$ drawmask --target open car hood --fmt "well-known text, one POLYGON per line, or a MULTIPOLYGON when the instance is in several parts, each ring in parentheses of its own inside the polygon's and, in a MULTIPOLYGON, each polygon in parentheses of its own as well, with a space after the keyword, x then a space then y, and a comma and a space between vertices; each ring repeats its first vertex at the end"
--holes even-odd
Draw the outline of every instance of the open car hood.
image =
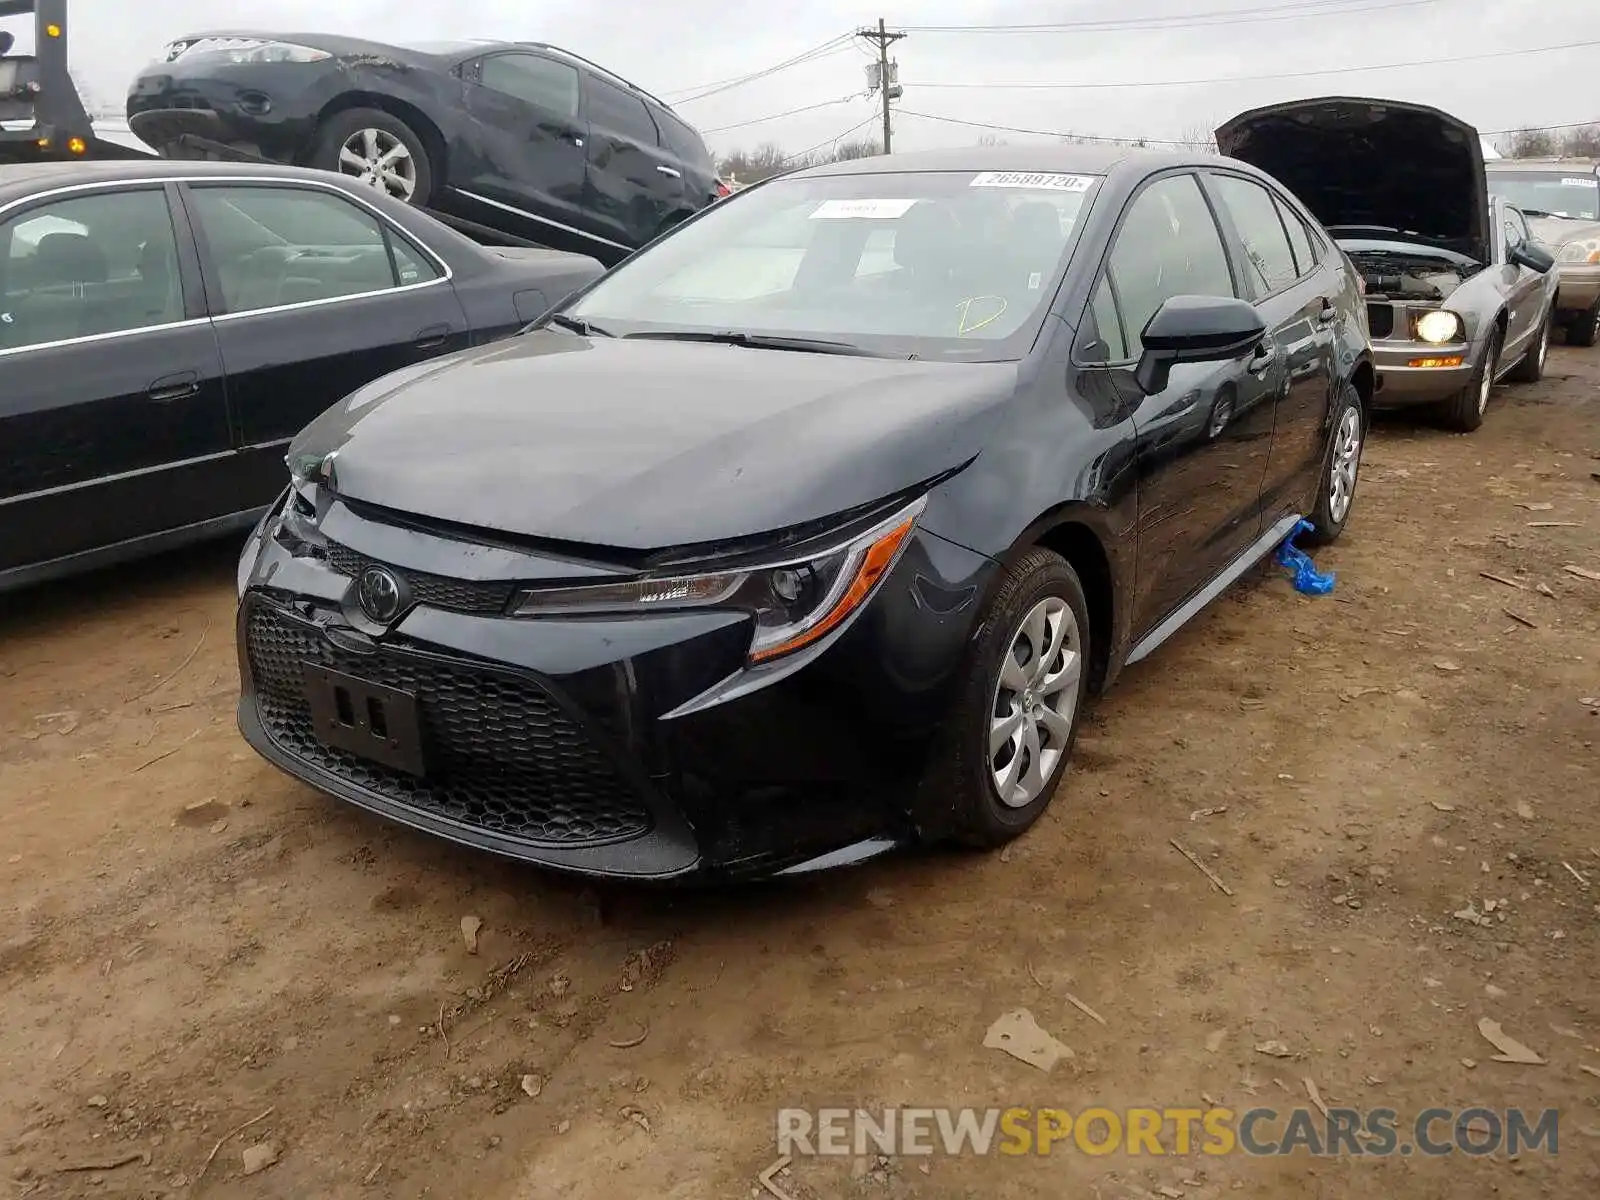
POLYGON ((1233 117, 1215 132, 1220 153, 1246 162, 1275 177, 1298 196, 1325 226, 1381 226, 1437 241, 1486 265, 1491 259, 1491 219, 1481 138, 1475 128, 1443 112, 1423 105, 1367 98, 1323 97, 1258 108, 1233 117))

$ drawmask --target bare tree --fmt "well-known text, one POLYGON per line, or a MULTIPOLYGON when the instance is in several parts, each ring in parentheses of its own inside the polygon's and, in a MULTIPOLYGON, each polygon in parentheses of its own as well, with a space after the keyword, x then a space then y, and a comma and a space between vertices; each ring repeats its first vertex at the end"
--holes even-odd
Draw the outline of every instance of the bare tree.
POLYGON ((978 138, 976 144, 981 147, 995 147, 1004 146, 1008 144, 1006 140, 993 133, 984 133, 978 138))
POLYGON ((1591 124, 1566 131, 1566 135, 1563 140, 1562 150, 1566 155, 1585 157, 1600 157, 1600 124, 1591 124))
POLYGON ((1216 146, 1212 133, 1204 124, 1194 123, 1185 127, 1178 140, 1181 145, 1189 149, 1209 153, 1216 153, 1216 146))
POLYGON ((871 139, 858 139, 838 143, 830 152, 819 154, 812 160, 816 162, 836 162, 849 161, 877 156, 882 153, 881 142, 871 139))
POLYGON ((790 159, 777 143, 769 142, 748 151, 742 150, 729 153, 718 162, 719 173, 725 177, 732 177, 744 183, 753 183, 792 169, 798 164, 790 159))
POLYGON ((1528 158, 1549 156, 1557 152, 1557 142, 1551 131, 1537 128, 1523 128, 1511 135, 1508 145, 1508 156, 1514 158, 1528 158))

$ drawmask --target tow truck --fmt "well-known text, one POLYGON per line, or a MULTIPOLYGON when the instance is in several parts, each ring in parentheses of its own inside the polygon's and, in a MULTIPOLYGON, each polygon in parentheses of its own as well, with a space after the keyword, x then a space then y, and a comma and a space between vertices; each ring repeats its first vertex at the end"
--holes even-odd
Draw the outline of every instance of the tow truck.
POLYGON ((87 159, 129 159, 157 157, 154 151, 134 137, 123 122, 95 121, 86 109, 68 70, 67 0, 0 0, 0 18, 34 15, 35 33, 32 53, 12 53, 16 40, 12 33, 0 30, 0 164, 87 159))

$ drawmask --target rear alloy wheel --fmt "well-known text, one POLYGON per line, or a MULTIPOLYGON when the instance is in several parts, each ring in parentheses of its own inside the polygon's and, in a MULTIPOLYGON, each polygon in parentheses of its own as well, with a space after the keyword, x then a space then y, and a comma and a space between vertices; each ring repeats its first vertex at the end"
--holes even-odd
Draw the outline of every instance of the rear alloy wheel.
POLYGON ((1495 381, 1502 341, 1502 333, 1496 328, 1491 334, 1470 382, 1453 397, 1441 406, 1441 418, 1446 427, 1460 432, 1471 432, 1481 428, 1495 381))
POLYGON ((1023 833, 1045 811, 1068 764, 1087 690, 1090 630, 1083 588, 1072 566, 1051 550, 1035 547, 1009 569, 971 643, 964 685, 942 740, 945 749, 933 765, 928 785, 938 796, 937 808, 949 823, 945 832, 959 842, 976 847, 997 846, 1023 833))
POLYGON ((434 172, 424 142, 412 128, 394 115, 380 110, 356 108, 334 114, 321 127, 312 160, 313 166, 345 175, 405 203, 426 207, 432 196, 434 172))
POLYGON ((1567 325, 1566 343, 1575 347, 1593 347, 1600 338, 1600 300, 1590 309, 1574 318, 1567 325))
POLYGON ((1547 360, 1552 329, 1552 315, 1548 313, 1536 336, 1536 342, 1508 376, 1510 380, 1521 383, 1536 383, 1542 378, 1547 360))
POLYGON ((1302 537, 1302 542, 1311 545, 1327 545, 1340 536, 1352 510, 1359 473, 1366 423, 1358 392, 1353 384, 1347 382, 1342 388, 1333 417, 1333 432, 1327 462, 1321 477, 1316 504, 1310 517, 1313 529, 1302 537))

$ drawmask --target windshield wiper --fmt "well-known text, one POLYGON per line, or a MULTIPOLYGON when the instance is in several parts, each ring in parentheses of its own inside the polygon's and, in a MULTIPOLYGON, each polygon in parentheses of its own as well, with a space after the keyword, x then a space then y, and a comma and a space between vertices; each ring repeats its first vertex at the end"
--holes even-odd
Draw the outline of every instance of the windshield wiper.
POLYGON ((750 333, 737 331, 654 330, 631 333, 623 336, 630 339, 677 340, 741 346, 752 348, 848 355, 869 355, 870 351, 849 342, 821 339, 750 333))
POLYGON ((1527 207, 1518 206, 1519 209, 1525 216, 1543 218, 1555 217, 1565 215, 1527 207))
POLYGON ((586 320, 558 313, 548 317, 544 324, 551 325, 585 336, 616 337, 615 334, 586 320))

